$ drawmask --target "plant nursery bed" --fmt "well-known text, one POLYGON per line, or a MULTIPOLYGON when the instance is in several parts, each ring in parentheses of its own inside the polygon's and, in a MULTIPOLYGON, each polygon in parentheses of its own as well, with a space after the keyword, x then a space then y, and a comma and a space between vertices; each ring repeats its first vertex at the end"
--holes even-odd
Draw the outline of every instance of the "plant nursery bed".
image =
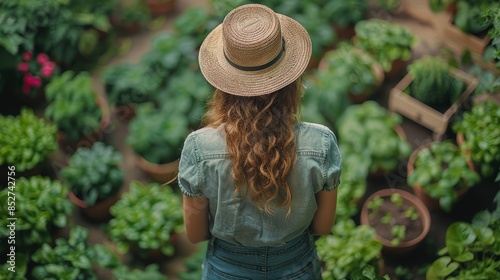
POLYGON ((459 110, 472 93, 476 87, 478 82, 477 79, 466 73, 460 70, 452 68, 450 73, 465 82, 465 90, 453 104, 443 112, 433 108, 419 101, 403 91, 409 86, 413 79, 409 73, 391 90, 388 102, 388 110, 399 113, 404 116, 429 129, 434 132, 434 138, 438 139, 442 137, 446 132, 451 119, 459 110))

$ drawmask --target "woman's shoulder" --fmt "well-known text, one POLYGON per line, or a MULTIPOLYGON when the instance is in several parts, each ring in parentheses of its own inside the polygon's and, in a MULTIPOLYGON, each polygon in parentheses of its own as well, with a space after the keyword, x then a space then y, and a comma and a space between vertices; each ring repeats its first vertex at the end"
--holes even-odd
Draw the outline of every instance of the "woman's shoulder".
POLYGON ((327 127, 327 126, 315 123, 303 122, 299 122, 301 123, 297 123, 296 128, 299 134, 300 133, 310 133, 329 134, 333 134, 333 133, 330 128, 327 127))

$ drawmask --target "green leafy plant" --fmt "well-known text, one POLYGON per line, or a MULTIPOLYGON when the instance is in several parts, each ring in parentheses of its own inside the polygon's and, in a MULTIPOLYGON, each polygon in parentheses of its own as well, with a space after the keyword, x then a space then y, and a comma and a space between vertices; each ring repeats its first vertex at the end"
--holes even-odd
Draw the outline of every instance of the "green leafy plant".
POLYGON ((123 156, 120 152, 116 150, 111 146, 107 146, 101 142, 97 142, 89 148, 84 147, 78 148, 76 152, 70 157, 68 166, 64 167, 61 171, 61 176, 72 192, 79 198, 87 203, 87 205, 93 205, 116 194, 123 187, 124 179, 124 172, 122 168, 123 156))
POLYGON ((388 280, 390 279, 388 275, 386 274, 382 276, 377 273, 377 269, 374 265, 368 264, 351 272, 346 279, 367 280, 388 280))
POLYGON ((108 231, 110 239, 117 244, 117 248, 120 253, 127 253, 131 247, 137 249, 140 256, 145 256, 148 250, 160 250, 165 256, 171 256, 174 252, 174 247, 171 241, 173 234, 183 231, 183 217, 180 196, 172 191, 169 186, 162 186, 156 183, 150 183, 146 185, 134 180, 130 185, 130 190, 124 194, 116 204, 111 207, 110 211, 114 217, 109 222, 108 227, 108 231))
POLYGON ((487 22, 481 20, 480 17, 482 9, 481 10, 482 5, 490 5, 490 3, 494 3, 496 1, 486 0, 482 0, 478 1, 472 0, 457 0, 456 2, 457 4, 456 13, 453 19, 453 24, 462 31, 466 33, 473 34, 478 34, 487 31, 490 26, 487 22))
POLYGON ((460 146, 471 158, 478 167, 481 175, 486 177, 494 175, 496 170, 500 167, 500 132, 498 128, 500 121, 500 106, 490 100, 486 100, 485 102, 474 104, 470 111, 464 112, 460 119, 455 122, 452 129, 457 133, 461 133, 464 137, 465 142, 460 146))
POLYGON ((15 165, 17 170, 21 172, 32 169, 39 164, 44 162, 50 155, 56 151, 57 145, 57 141, 56 137, 57 131, 57 127, 36 116, 31 109, 26 108, 22 108, 20 115, 14 117, 10 115, 6 116, 0 116, 0 127, 2 127, 2 132, 0 135, 0 164, 15 165))
POLYGON ((429 0, 429 6, 431 10, 432 11, 436 13, 442 11, 450 5, 457 2, 455 1, 457 0, 429 0))
POLYGON ((464 154, 454 143, 449 140, 438 142, 433 142, 426 146, 422 146, 416 153, 413 164, 413 171, 408 174, 407 181, 410 186, 420 186, 433 198, 438 199, 441 208, 446 211, 450 211, 457 198, 457 192, 465 188, 473 186, 480 181, 480 175, 469 166, 467 157, 464 154))
POLYGON ((388 171, 394 170, 399 163, 400 159, 408 158, 411 153, 411 146, 407 140, 402 138, 396 133, 395 129, 402 121, 402 117, 396 113, 391 113, 374 101, 368 100, 361 104, 352 105, 347 108, 337 121, 340 148, 345 153, 349 153, 359 154, 363 159, 369 163, 369 168, 368 172, 371 173, 381 170, 388 171))
POLYGON ((151 101, 154 93, 160 86, 162 80, 158 74, 142 63, 136 63, 126 62, 108 68, 103 72, 102 79, 105 86, 105 92, 109 102, 111 104, 119 106, 124 105, 138 104, 151 101))
MULTIPOLYGON (((173 24, 174 28, 180 36, 184 36, 194 38, 198 47, 202 42, 209 32, 215 28, 220 22, 218 17, 210 13, 206 9, 199 7, 192 7, 189 8, 176 18, 173 24)), ((216 11, 217 13, 220 11, 216 11)))
MULTIPOLYGON (((481 24, 485 26, 490 26, 492 27, 488 30, 488 34, 491 39, 491 45, 494 50, 494 52, 491 59, 496 61, 500 60, 500 4, 497 2, 493 2, 486 5, 481 6, 481 10, 480 19, 481 24)), ((498 63, 496 66, 499 67, 498 63)))
POLYGON ((72 213, 74 209, 72 204, 67 198, 68 188, 59 181, 37 175, 29 178, 22 177, 17 179, 14 185, 9 184, 9 186, 0 191, 0 197, 6 204, 0 209, 0 213, 5 219, 0 220, 0 238, 7 238, 10 232, 8 226, 9 222, 6 217, 15 217, 9 214, 12 210, 17 220, 15 244, 19 250, 28 252, 30 248, 35 248, 43 243, 52 241, 52 234, 51 230, 58 228, 63 228, 69 224, 68 215, 72 213), (8 204, 12 207, 7 207, 7 202, 11 200, 12 195, 8 193, 15 193, 15 205, 8 204))
POLYGON ((353 26, 359 21, 363 20, 370 7, 368 2, 364 0, 345 0, 343 1, 325 1, 326 3, 322 9, 325 13, 326 17, 331 19, 333 23, 342 26, 353 26))
POLYGON ((202 265, 205 259, 208 242, 203 242, 197 245, 196 252, 189 257, 185 259, 183 263, 185 271, 179 273, 177 276, 180 280, 197 280, 202 278, 202 265))
POLYGON ((392 12, 396 11, 399 6, 400 6, 400 0, 377 0, 376 2, 379 8, 392 12))
POLYGON ((328 94, 359 95, 369 95, 373 94, 383 81, 383 71, 381 67, 373 57, 364 51, 356 48, 352 44, 342 43, 336 49, 326 52, 323 57, 317 75, 319 86, 326 90, 328 94))
POLYGON ((33 254, 32 258, 35 263, 32 272, 31 279, 39 280, 52 279, 85 280, 97 280, 97 276, 92 265, 98 265, 104 268, 113 268, 118 266, 120 262, 117 256, 104 246, 99 244, 95 245, 89 245, 87 241, 89 235, 88 230, 80 226, 77 226, 70 229, 69 239, 60 238, 56 240, 53 247, 47 242, 33 254))
POLYGON ((124 265, 120 266, 116 268, 112 271, 114 277, 113 280, 135 280, 139 279, 150 280, 168 280, 167 276, 160 272, 158 264, 149 264, 144 269, 134 268, 132 269, 124 265))
POLYGON ((45 117, 51 120, 65 136, 70 141, 76 141, 81 137, 92 133, 98 130, 103 113, 103 111, 98 103, 98 93, 93 89, 91 75, 87 72, 81 72, 77 74, 72 71, 66 71, 61 75, 52 79, 46 88, 46 97, 49 104, 45 111, 45 117))
POLYGON ((139 25, 143 26, 147 24, 151 18, 150 12, 146 3, 146 1, 142 0, 133 0, 129 1, 117 1, 113 14, 117 18, 120 23, 126 25, 128 24, 139 23, 139 25))
MULTIPOLYGON (((129 133, 126 138, 126 143, 133 149, 134 153, 142 157, 148 161, 159 164, 172 162, 178 159, 180 156, 185 138, 189 133, 188 119, 183 115, 177 114, 176 111, 171 112, 153 107, 153 103, 144 103, 137 106, 137 113, 135 117, 129 124, 129 133)), ((182 104, 171 103, 172 106, 182 106, 182 104)))
POLYGON ((437 57, 431 56, 425 56, 412 62, 407 68, 413 79, 409 86, 406 89, 411 96, 425 104, 435 108, 438 107, 443 107, 448 108, 459 98, 463 91, 464 87, 463 81, 453 75, 451 68, 446 62, 437 57))
POLYGON ((438 252, 439 258, 434 261, 427 270, 426 275, 426 280, 449 279, 496 279, 500 277, 500 192, 497 192, 494 201, 496 201, 496 207, 493 211, 483 210, 475 215, 471 223, 461 221, 457 221, 449 225, 446 231, 445 240, 446 246, 438 252))
POLYGON ((406 61, 410 59, 412 55, 412 48, 416 42, 416 38, 408 28, 398 24, 379 19, 368 19, 358 22, 355 26, 355 32, 356 34, 355 45, 373 55, 376 61, 378 61, 386 72, 390 71, 392 67, 392 62, 396 60, 401 60, 406 61))
POLYGON ((322 236, 316 241, 316 245, 319 257, 324 264, 322 275, 323 279, 327 280, 340 279, 345 279, 347 275, 358 269, 367 265, 372 265, 378 269, 378 262, 381 254, 382 244, 376 238, 375 230, 365 225, 356 226, 355 222, 351 219, 341 220, 336 222, 332 229, 332 235, 328 235, 322 236))

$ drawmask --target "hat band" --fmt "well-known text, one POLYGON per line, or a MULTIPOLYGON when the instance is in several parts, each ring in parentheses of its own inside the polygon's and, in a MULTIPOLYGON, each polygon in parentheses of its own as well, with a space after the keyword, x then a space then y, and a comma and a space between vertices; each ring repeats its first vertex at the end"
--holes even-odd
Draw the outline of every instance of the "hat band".
POLYGON ((245 71, 256 71, 265 69, 269 67, 278 61, 281 57, 285 50, 285 42, 283 38, 282 39, 282 47, 280 51, 276 56, 275 58, 265 64, 258 66, 242 66, 235 63, 230 60, 227 56, 225 52, 224 51, 224 56, 227 62, 232 66, 240 70, 245 71))

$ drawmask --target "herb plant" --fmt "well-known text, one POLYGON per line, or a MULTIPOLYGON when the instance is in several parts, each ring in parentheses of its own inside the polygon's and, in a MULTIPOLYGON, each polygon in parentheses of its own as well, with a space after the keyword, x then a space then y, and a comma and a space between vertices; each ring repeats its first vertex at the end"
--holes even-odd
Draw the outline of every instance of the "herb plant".
POLYGON ((453 130, 457 133, 461 133, 464 137, 465 142, 460 147, 464 152, 468 153, 472 160, 477 165, 482 176, 488 177, 494 175, 500 166, 500 131, 499 127, 500 121, 500 106, 489 99, 485 101, 486 102, 474 104, 470 111, 464 112, 460 119, 453 125, 453 130))
POLYGON ((386 72, 390 71, 392 67, 392 62, 396 60, 401 60, 406 61, 410 59, 412 55, 412 48, 416 42, 416 38, 409 29, 398 24, 379 19, 369 19, 358 22, 355 26, 356 38, 355 45, 373 55, 376 61, 378 61, 386 72))
POLYGON ((53 122, 69 141, 76 141, 81 137, 92 133, 98 130, 103 113, 103 109, 99 107, 98 100, 98 93, 93 89, 91 75, 87 72, 81 72, 77 74, 72 71, 66 71, 61 75, 52 79, 46 88, 46 97, 49 103, 45 111, 45 116, 53 122))
POLYGON ((328 1, 323 8, 328 18, 332 19, 332 22, 341 26, 354 26, 358 22, 364 19, 365 15, 368 11, 370 7, 368 2, 364 0, 345 0, 343 1, 328 1))
POLYGON ((150 183, 146 185, 134 180, 130 185, 130 190, 124 194, 120 200, 111 207, 110 211, 114 217, 109 222, 108 232, 111 240, 117 244, 117 248, 120 253, 127 253, 131 247, 138 249, 139 256, 144 256, 150 250, 160 250, 165 256, 171 256, 174 252, 174 248, 171 242, 172 235, 183 230, 183 217, 180 196, 172 191, 169 186, 162 186, 156 183, 150 183))
POLYGON ((75 196, 86 202, 89 206, 97 203, 116 194, 123 187, 124 179, 124 172, 122 168, 123 156, 120 152, 116 150, 111 146, 106 146, 103 142, 98 142, 89 148, 85 147, 81 147, 70 157, 68 166, 64 167, 61 171, 61 176, 75 196))
POLYGON ((36 116, 31 109, 26 108, 22 108, 20 115, 15 117, 10 115, 6 116, 0 115, 0 126, 2 129, 0 136, 0 164, 15 165, 17 170, 22 172, 33 168, 47 159, 50 155, 56 151, 57 145, 57 127, 36 116))
POLYGON ((135 280, 139 279, 150 280, 168 280, 167 276, 160 272, 158 264, 148 264, 144 269, 134 268, 130 268, 124 265, 120 266, 116 268, 112 271, 114 277, 113 280, 135 280))
POLYGON ((416 149, 416 155, 414 158, 413 171, 408 174, 407 181, 409 186, 420 186, 433 198, 438 199, 442 209, 449 212, 457 199, 457 192, 467 187, 471 187, 480 181, 480 175, 468 165, 468 159, 460 149, 453 143, 449 140, 438 142, 431 142, 428 147, 423 146, 418 152, 416 149))
POLYGON ((43 244, 33 255, 34 266, 32 272, 32 279, 36 280, 55 279, 90 280, 97 280, 97 276, 94 270, 94 265, 98 265, 104 268, 113 268, 119 266, 120 262, 117 256, 101 244, 93 245, 88 245, 88 230, 79 226, 70 229, 69 239, 60 238, 56 240, 53 246, 48 243, 43 244))
POLYGON ((499 191, 495 197, 496 207, 493 211, 484 210, 476 214, 473 218, 471 223, 461 221, 457 221, 448 226, 445 237, 445 247, 438 252, 439 258, 434 261, 427 270, 426 275, 426 280, 449 279, 495 279, 500 278, 500 193, 499 191))
MULTIPOLYGON (((52 241, 52 231, 53 229, 66 227, 69 223, 68 215, 72 213, 74 208, 72 204, 67 198, 68 188, 59 181, 37 175, 29 178, 20 177, 15 182, 15 217, 17 218, 16 235, 16 246, 26 251, 30 248, 35 248, 43 243, 52 241)), ((7 201, 10 196, 8 193, 14 190, 7 188, 0 191, 0 198, 7 203, 0 210, 0 214, 4 217, 11 217, 8 212, 7 201)), ((0 222, 0 237, 3 239, 9 236, 8 220, 3 218, 0 222)))
POLYGON ((408 71, 411 75, 413 79, 408 88, 409 94, 421 102, 434 108, 439 107, 449 108, 460 96, 463 91, 464 87, 463 81, 459 79, 452 74, 450 66, 439 58, 431 56, 425 56, 412 62, 408 67, 408 71))
POLYGON ((368 265, 372 265, 378 268, 378 262, 381 253, 382 245, 376 238, 376 234, 373 228, 363 225, 356 226, 353 220, 347 219, 336 222, 332 229, 332 235, 321 236, 316 242, 318 254, 321 260, 324 264, 324 269, 322 273, 322 278, 326 280, 341 279, 345 279, 347 275, 361 267, 368 265))
POLYGON ((408 158, 411 153, 411 147, 408 141, 400 137, 394 130, 402 121, 402 117, 396 113, 391 113, 374 101, 368 100, 361 104, 352 105, 347 108, 337 121, 339 141, 343 153, 353 153, 358 154, 364 158, 364 160, 369 162, 369 174, 381 170, 388 171, 396 169, 400 159, 408 158))

